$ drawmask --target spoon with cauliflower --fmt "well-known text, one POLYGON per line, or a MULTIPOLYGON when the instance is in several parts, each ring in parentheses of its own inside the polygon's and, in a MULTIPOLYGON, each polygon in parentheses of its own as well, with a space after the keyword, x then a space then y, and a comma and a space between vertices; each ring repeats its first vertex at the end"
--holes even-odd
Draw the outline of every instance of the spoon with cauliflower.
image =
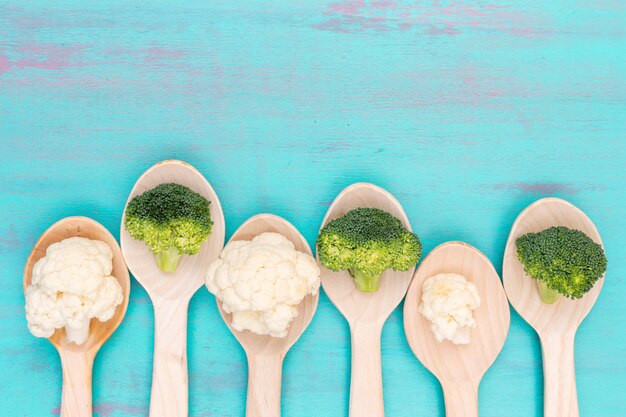
POLYGON ((246 352, 248 360, 248 375, 247 416, 280 417, 280 403, 282 364, 286 353, 308 326, 315 312, 319 297, 320 271, 306 241, 293 225, 280 217, 268 214, 262 214, 250 218, 235 233, 218 258, 208 268, 206 282, 207 289, 216 296, 220 312, 226 323, 246 352))
POLYGON ((508 302, 497 272, 487 257, 477 249, 463 242, 447 242, 434 249, 421 263, 413 278, 404 303, 404 328, 410 347, 416 356, 439 380, 443 389, 447 417, 478 417, 478 387, 483 375, 495 360, 502 348, 508 332, 510 319, 508 302))
POLYGON ((24 283, 28 328, 34 336, 48 338, 58 351, 62 362, 63 378, 61 417, 86 417, 92 415, 92 398, 91 394, 92 366, 96 353, 122 321, 127 308, 130 288, 129 275, 119 247, 113 236, 101 225, 93 220, 83 217, 68 217, 54 224, 38 240, 27 261, 24 274, 24 283))

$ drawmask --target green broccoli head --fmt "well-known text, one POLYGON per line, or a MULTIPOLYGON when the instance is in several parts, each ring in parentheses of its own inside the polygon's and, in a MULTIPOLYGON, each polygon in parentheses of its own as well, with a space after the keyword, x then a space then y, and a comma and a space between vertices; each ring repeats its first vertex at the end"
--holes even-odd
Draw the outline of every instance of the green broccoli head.
POLYGON ((550 304, 556 301, 559 294, 572 299, 578 299, 584 296, 605 273, 607 265, 607 261, 603 248, 582 232, 560 226, 549 228, 537 233, 529 233, 519 237, 516 241, 518 256, 527 274, 538 280, 540 295, 543 301, 550 304))
POLYGON ((182 254, 192 255, 198 253, 202 244, 210 234, 213 224, 210 214, 210 203, 207 199, 188 188, 179 184, 171 183, 164 183, 135 197, 128 203, 126 210, 125 228, 133 238, 144 241, 155 255, 158 268, 166 272, 175 272, 182 254))
POLYGON ((375 208, 358 208, 348 212, 343 216, 331 221, 321 230, 317 240, 317 251, 320 261, 325 267, 334 271, 347 270, 354 278, 358 289, 365 292, 374 292, 378 290, 381 276, 384 271, 388 269, 403 271, 415 266, 421 256, 422 247, 417 235, 406 230, 400 221, 389 213, 375 208))

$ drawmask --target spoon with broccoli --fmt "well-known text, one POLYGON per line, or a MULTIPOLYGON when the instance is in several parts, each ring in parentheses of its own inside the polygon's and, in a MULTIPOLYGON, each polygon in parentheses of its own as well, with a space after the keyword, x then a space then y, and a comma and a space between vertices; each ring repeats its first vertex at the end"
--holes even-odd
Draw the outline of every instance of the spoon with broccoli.
POLYGON ((386 190, 368 183, 356 183, 344 189, 332 203, 323 221, 317 244, 317 255, 321 268, 321 283, 327 295, 349 323, 352 341, 352 370, 350 394, 350 417, 383 417, 384 412, 380 342, 382 327, 388 317, 405 296, 422 249, 419 239, 411 230, 409 222, 400 203, 386 190))
POLYGON ((417 235, 405 229, 400 220, 384 210, 373 208, 365 207, 351 210, 344 215, 328 222, 321 230, 317 240, 317 244, 320 261, 325 267, 334 271, 347 271, 354 279, 357 289, 363 292, 377 292, 380 285, 380 279, 384 271, 391 269, 398 271, 405 271, 415 266, 421 254, 421 245, 417 235))
MULTIPOLYGON (((107 279, 113 277, 118 281, 123 297, 121 304, 115 306, 113 314, 108 320, 88 319, 86 339, 80 343, 70 341, 69 329, 65 327, 59 328, 48 338, 58 351, 61 359, 63 375, 62 396, 60 413, 61 417, 92 417, 92 368, 96 354, 121 323, 125 315, 129 299, 130 287, 130 278, 117 241, 105 227, 90 218, 82 217, 67 217, 54 224, 43 233, 35 245, 27 261, 24 273, 24 287, 28 299, 28 290, 33 283, 33 277, 40 273, 42 268, 36 264, 45 257, 50 247, 63 241, 67 242, 72 239, 83 238, 98 241, 107 245, 110 249, 110 275, 107 279)), ((107 263, 107 259, 95 258, 96 265, 86 263, 79 266, 75 263, 48 265, 47 270, 53 279, 46 279, 47 283, 61 281, 53 275, 69 276, 76 282, 83 278, 91 284, 105 278, 98 275, 99 267, 107 263)), ((108 286, 106 282, 97 292, 95 300, 83 293, 83 305, 79 306, 67 299, 76 294, 61 293, 55 302, 57 307, 65 311, 46 311, 45 315, 58 317, 64 314, 79 316, 87 310, 97 309, 104 303, 108 286)), ((72 255, 77 255, 76 248, 69 249, 72 255)), ((82 289, 88 285, 75 285, 75 288, 82 289)), ((86 258, 79 258, 81 262, 85 262, 86 258)))
POLYGON ((162 271, 172 273, 176 271, 182 255, 193 255, 198 253, 202 244, 209 236, 213 224, 210 212, 210 202, 203 196, 182 185, 175 183, 163 183, 130 199, 125 212, 125 228, 133 238, 143 241, 155 255, 156 264, 162 271))
POLYGON ((150 417, 188 417, 188 386, 186 348, 187 330, 187 312, 190 299, 203 284, 207 266, 220 255, 224 242, 225 226, 220 202, 212 187, 196 169, 182 161, 170 160, 157 164, 146 171, 136 183, 131 192, 122 218, 120 238, 123 255, 131 272, 148 293, 154 306, 155 322, 154 354, 150 417))
POLYGON ((579 209, 567 201, 556 198, 544 198, 530 205, 517 218, 511 230, 504 255, 503 270, 503 282, 509 300, 518 313, 536 330, 540 338, 543 352, 544 384, 544 416, 549 417, 579 417, 574 366, 574 341, 577 328, 592 308, 601 290, 607 263, 599 233, 590 219, 579 209))

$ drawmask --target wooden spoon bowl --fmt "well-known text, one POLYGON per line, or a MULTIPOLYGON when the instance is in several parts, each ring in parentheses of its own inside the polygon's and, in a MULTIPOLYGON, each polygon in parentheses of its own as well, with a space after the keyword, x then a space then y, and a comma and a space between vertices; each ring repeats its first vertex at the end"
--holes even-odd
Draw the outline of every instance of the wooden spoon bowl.
POLYGON ((121 223, 121 248, 129 268, 136 279, 145 289, 152 300, 155 312, 155 345, 150 413, 150 417, 188 417, 188 387, 186 346, 187 332, 187 312, 190 299, 203 284, 208 265, 218 257, 223 247, 225 230, 224 218, 219 199, 211 186, 203 176, 189 164, 175 160, 169 160, 157 164, 149 169, 138 179, 129 196, 127 204, 132 198, 163 183, 175 183, 183 185, 210 200, 210 210, 213 223, 211 232, 207 240, 202 245, 199 253, 189 256, 183 255, 175 273, 165 273, 157 267, 154 255, 144 242, 133 239, 125 228, 125 209, 121 223))
POLYGON ((117 307, 112 318, 106 322, 101 322, 95 318, 91 320, 88 338, 82 345, 67 342, 65 328, 58 329, 49 339, 58 351, 61 358, 63 371, 63 379, 61 417, 92 417, 92 368, 94 359, 98 351, 121 323, 126 312, 129 300, 130 286, 129 275, 117 241, 104 226, 93 220, 85 217, 67 217, 54 224, 43 233, 35 245, 26 263, 24 274, 24 291, 31 285, 33 266, 46 255, 47 248, 54 243, 73 237, 81 237, 104 242, 113 250, 113 266, 112 275, 117 278, 122 289, 124 298, 122 304, 117 307))
POLYGON ((209 183, 195 168, 185 162, 174 160, 168 160, 157 164, 146 171, 137 181, 128 198, 127 204, 135 197, 163 183, 175 183, 183 185, 206 198, 210 201, 211 218, 214 223, 207 241, 203 244, 199 253, 191 256, 183 255, 175 273, 165 273, 157 267, 154 255, 144 242, 132 238, 124 226, 125 218, 125 209, 122 217, 120 238, 122 250, 130 271, 137 280, 146 290, 153 299, 159 299, 177 301, 181 299, 189 299, 203 285, 206 269, 211 262, 218 257, 223 247, 225 228, 223 213, 218 197, 209 183))
MULTIPOLYGON (((245 350, 248 360, 248 390, 246 410, 246 417, 280 417, 280 408, 282 365, 285 356, 290 348, 298 339, 310 323, 317 308, 319 297, 319 292, 315 295, 307 295, 298 306, 298 315, 291 323, 286 337, 278 338, 267 335, 260 335, 247 331, 238 331, 231 326, 232 316, 223 310, 221 301, 217 300, 218 309, 229 329, 245 350)), ((262 233, 271 232, 278 233, 290 240, 298 251, 312 255, 311 249, 305 239, 292 224, 280 217, 269 214, 259 214, 247 220, 231 237, 230 241, 251 240, 262 233)))
POLYGON ((463 242, 448 242, 437 247, 424 259, 416 272, 407 294, 404 306, 404 326, 408 342, 417 358, 438 378, 443 388, 446 408, 446 415, 452 417, 469 417, 478 416, 478 387, 483 375, 495 360, 502 348, 508 332, 510 321, 510 313, 507 299, 498 275, 489 259, 477 249, 463 242), (458 273, 476 285, 480 298, 480 306, 472 312, 478 325, 471 330, 470 344, 465 345, 456 345, 448 341, 438 342, 431 329, 430 323, 418 310, 422 297, 422 286, 426 279, 440 273, 458 273))
POLYGON ((503 264, 503 281, 509 300, 518 313, 535 329, 540 338, 543 351, 544 381, 544 417, 575 417, 579 416, 576 389, 574 362, 574 338, 579 325, 589 312, 597 299, 605 279, 601 278, 589 292, 579 300, 571 300, 563 297, 553 304, 545 304, 540 300, 536 280, 526 275, 517 254, 516 243, 517 238, 529 232, 538 232, 553 226, 564 226, 582 231, 599 245, 603 243, 594 224, 582 211, 567 201, 556 198, 544 198, 533 203, 520 214, 513 225, 507 242, 503 264))
MULTIPOLYGON (((324 267, 318 262, 322 271, 321 279, 324 290, 332 302, 343 315, 350 325, 352 342, 352 369, 350 399, 350 417, 380 417, 384 416, 380 338, 383 325, 387 318, 404 298, 415 268, 404 271, 387 270, 382 274, 379 291, 372 293, 365 293, 358 290, 353 279, 347 271, 334 272, 324 267)), ((332 203, 322 223, 322 229, 329 221, 342 216, 352 209, 364 207, 377 208, 388 212, 400 220, 407 230, 411 230, 409 221, 400 203, 386 190, 369 183, 356 183, 343 190, 332 203)))

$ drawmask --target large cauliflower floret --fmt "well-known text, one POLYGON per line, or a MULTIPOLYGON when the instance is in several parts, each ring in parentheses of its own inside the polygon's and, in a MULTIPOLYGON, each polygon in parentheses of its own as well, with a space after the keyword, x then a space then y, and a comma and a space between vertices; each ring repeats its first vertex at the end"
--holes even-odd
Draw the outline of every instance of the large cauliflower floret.
POLYGON ((106 243, 81 237, 73 237, 50 245, 46 252, 46 256, 40 259, 33 267, 31 284, 26 291, 26 315, 29 329, 35 337, 51 337, 58 328, 65 327, 68 341, 81 344, 85 341, 88 335, 90 319, 95 317, 102 322, 108 321, 114 314, 116 307, 123 302, 122 289, 117 279, 111 275, 112 269, 112 250, 106 243))
POLYGON ((470 329, 476 326, 476 322, 472 315, 472 311, 480 305, 480 298, 475 284, 468 282, 464 276, 453 273, 441 273, 427 279, 422 286, 422 303, 419 307, 419 311, 431 322, 431 329, 438 341, 449 340, 455 344, 468 344, 470 340, 470 329))
POLYGON ((313 257, 307 254, 297 251, 291 241, 278 233, 264 233, 249 241, 234 241, 226 245, 219 258, 208 267, 206 283, 208 288, 222 303, 223 310, 232 314, 232 327, 239 331, 248 330, 258 334, 268 334, 275 337, 285 337, 291 322, 298 314, 298 306, 308 294, 316 294, 320 284, 320 271, 313 257))

